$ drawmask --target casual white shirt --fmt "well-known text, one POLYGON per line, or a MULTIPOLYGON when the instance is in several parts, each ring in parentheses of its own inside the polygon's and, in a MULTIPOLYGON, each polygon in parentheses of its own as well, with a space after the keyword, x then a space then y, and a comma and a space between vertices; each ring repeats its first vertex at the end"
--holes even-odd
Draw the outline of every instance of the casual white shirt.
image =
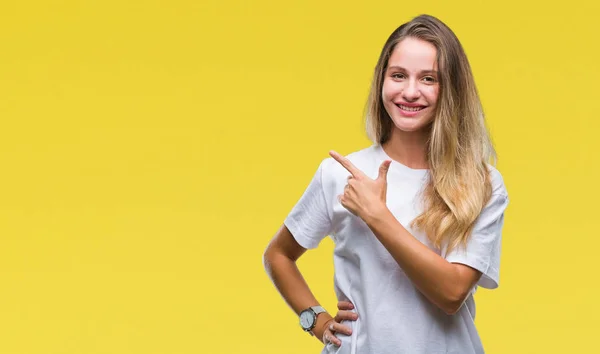
MULTIPOLYGON (((476 286, 456 314, 448 315, 432 303, 419 292, 397 263, 364 222, 341 205, 337 198, 343 191, 350 173, 331 157, 321 162, 312 180, 302 196, 286 218, 284 223, 301 246, 308 249, 317 247, 321 240, 328 235, 334 240, 334 286, 338 300, 352 301, 360 318, 356 321, 347 321, 343 323, 353 329, 352 335, 336 334, 343 344, 339 348, 330 343, 324 347, 322 353, 354 354, 447 353, 464 354, 485 352, 474 324, 475 306, 473 296, 476 286)), ((508 196, 501 174, 489 165, 493 190, 491 199, 478 217, 466 249, 458 249, 444 256, 449 262, 465 264, 482 272, 482 276, 477 285, 491 289, 498 287, 502 229, 505 209, 508 203, 508 196)), ((423 211, 420 194, 427 180, 429 171, 410 168, 392 160, 388 173, 387 206, 400 223, 416 238, 440 255, 440 250, 433 247, 423 233, 410 227, 410 222, 423 211)), ((348 159, 369 177, 376 179, 381 162, 389 158, 380 145, 374 145, 347 155, 348 159)))

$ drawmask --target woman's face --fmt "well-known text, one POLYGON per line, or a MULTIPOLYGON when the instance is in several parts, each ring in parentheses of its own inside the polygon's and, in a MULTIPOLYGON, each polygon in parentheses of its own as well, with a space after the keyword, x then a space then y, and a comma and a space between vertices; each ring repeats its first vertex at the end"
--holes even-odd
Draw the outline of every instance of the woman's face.
POLYGON ((391 118, 396 128, 406 132, 418 131, 428 126, 433 119, 438 98, 439 86, 436 55, 437 51, 433 44, 416 38, 408 37, 397 44, 392 53, 386 68, 382 91, 382 98, 385 109, 391 118))

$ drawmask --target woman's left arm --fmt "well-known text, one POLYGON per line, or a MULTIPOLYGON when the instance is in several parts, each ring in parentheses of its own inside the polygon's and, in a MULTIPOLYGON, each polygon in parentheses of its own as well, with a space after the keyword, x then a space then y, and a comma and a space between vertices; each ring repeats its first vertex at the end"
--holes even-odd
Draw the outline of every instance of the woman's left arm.
POLYGON ((381 209, 371 214, 363 219, 381 243, 388 251, 411 280, 418 290, 434 304, 448 314, 453 314, 458 311, 471 290, 479 280, 481 276, 481 272, 466 265, 455 263, 450 263, 414 237, 404 228, 385 205, 381 209))
POLYGON ((351 173, 343 195, 339 195, 339 200, 343 206, 355 215, 359 216, 369 227, 382 244, 389 252, 420 292, 434 304, 448 314, 453 314, 458 311, 471 290, 479 280, 482 275, 480 271, 463 264, 449 262, 411 235, 400 223, 386 206, 387 180, 387 174, 391 160, 384 161, 379 170, 379 176, 373 180, 358 169, 346 158, 334 151, 330 151, 330 155, 351 173))

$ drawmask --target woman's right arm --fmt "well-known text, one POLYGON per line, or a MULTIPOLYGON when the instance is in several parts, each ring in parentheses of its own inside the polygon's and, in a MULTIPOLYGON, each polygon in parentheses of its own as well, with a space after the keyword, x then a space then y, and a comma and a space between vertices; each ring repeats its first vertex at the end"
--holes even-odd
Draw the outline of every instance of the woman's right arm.
MULTIPOLYGON (((294 311, 298 316, 302 310, 314 306, 318 306, 319 304, 300 272, 296 264, 297 259, 306 252, 306 249, 299 245, 287 227, 283 224, 268 245, 263 256, 263 263, 266 271, 275 286, 286 302, 294 311)), ((318 315, 316 325, 312 331, 319 340, 323 341, 323 335, 329 322, 333 321, 332 316, 326 312, 318 315)))

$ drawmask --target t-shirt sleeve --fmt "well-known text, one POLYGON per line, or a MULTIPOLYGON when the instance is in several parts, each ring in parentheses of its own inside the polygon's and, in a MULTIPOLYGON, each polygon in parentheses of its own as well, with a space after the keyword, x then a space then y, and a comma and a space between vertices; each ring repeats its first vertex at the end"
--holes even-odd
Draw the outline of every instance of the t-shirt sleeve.
POLYGON ((504 213, 509 201, 507 194, 504 192, 500 192, 493 195, 477 219, 470 238, 465 247, 458 247, 445 257, 450 263, 459 263, 467 265, 480 271, 482 275, 477 285, 485 288, 492 289, 497 288, 499 283, 499 272, 501 245, 502 231, 504 220, 504 213))
POLYGON ((323 167, 327 158, 321 162, 321 163, 308 186, 299 200, 285 219, 284 223, 298 243, 303 247, 309 249, 317 247, 321 240, 331 233, 332 226, 331 219, 326 200, 323 185, 323 167))

